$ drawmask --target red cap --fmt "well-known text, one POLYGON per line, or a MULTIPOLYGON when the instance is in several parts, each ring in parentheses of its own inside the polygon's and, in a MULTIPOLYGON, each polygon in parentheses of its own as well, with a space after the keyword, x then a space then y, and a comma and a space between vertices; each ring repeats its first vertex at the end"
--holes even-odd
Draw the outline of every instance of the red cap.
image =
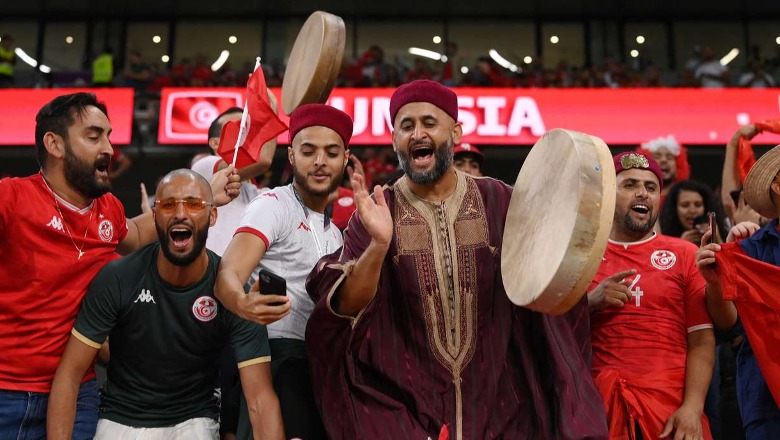
POLYGON ((616 171, 616 175, 628 169, 641 169, 650 171, 654 173, 658 179, 660 188, 663 188, 663 183, 662 172, 659 165, 652 156, 643 152, 628 151, 615 155, 613 158, 614 166, 616 171))
POLYGON ((459 154, 472 154, 481 165, 484 159, 484 155, 477 147, 467 143, 461 143, 454 148, 454 157, 458 157, 459 154))
POLYGON ((396 89, 391 98, 390 103, 390 114, 392 123, 394 124, 396 116, 400 108, 409 103, 416 102, 425 102, 433 104, 441 109, 456 121, 458 118, 458 108, 457 95, 450 89, 435 81, 429 80, 416 80, 409 83, 402 85, 396 89))
POLYGON ((332 129, 342 138, 345 148, 347 148, 353 132, 353 122, 349 115, 333 107, 323 104, 314 103, 300 106, 290 115, 290 119, 289 128, 291 145, 294 138, 299 131, 312 126, 321 126, 332 129))

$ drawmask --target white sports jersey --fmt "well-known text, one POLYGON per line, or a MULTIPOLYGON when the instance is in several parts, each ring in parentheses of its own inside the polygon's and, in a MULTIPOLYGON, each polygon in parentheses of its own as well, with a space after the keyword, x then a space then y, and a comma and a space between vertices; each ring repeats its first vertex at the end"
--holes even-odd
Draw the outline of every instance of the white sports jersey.
MULTIPOLYGON (((218 212, 217 222, 209 230, 206 247, 220 256, 223 255, 238 226, 246 208, 259 192, 255 186, 247 181, 242 183, 238 197, 226 205, 217 208, 218 212)), ((192 166, 192 170, 203 176, 210 181, 219 163, 222 159, 218 156, 209 156, 201 159, 192 166)))
POLYGON ((330 221, 326 226, 324 215, 305 208, 295 195, 292 185, 287 185, 270 190, 257 196, 248 206, 236 232, 245 232, 254 234, 265 242, 267 250, 252 275, 251 284, 255 281, 261 268, 268 270, 286 279, 287 295, 291 299, 292 310, 288 316, 268 326, 269 338, 290 338, 304 340, 306 325, 314 306, 305 288, 305 281, 311 271, 322 256, 332 253, 341 247, 343 242, 340 230, 330 221))

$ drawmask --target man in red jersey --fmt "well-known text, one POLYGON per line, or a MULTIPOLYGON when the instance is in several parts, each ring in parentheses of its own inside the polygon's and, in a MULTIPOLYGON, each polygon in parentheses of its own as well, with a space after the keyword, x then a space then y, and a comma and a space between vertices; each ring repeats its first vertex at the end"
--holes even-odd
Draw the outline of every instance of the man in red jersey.
POLYGON ((699 275, 695 262, 696 246, 683 240, 657 234, 653 229, 657 219, 662 186, 662 171, 653 158, 640 152, 626 152, 614 156, 617 179, 617 197, 613 226, 605 255, 588 294, 588 303, 592 311, 591 326, 593 352, 592 373, 606 406, 611 439, 712 439, 703 407, 714 364, 714 338, 711 321, 704 303, 705 280, 699 275))
MULTIPOLYGON (((113 150, 109 139, 111 128, 105 107, 93 94, 76 93, 58 97, 44 106, 36 116, 36 147, 40 173, 24 178, 3 179, 0 183, 0 266, 0 321, 3 329, 0 333, 0 438, 45 439, 47 402, 52 380, 86 289, 96 272, 119 253, 126 254, 158 238, 151 214, 127 220, 120 201, 110 193, 109 171, 113 150)), ((93 438, 97 422, 98 393, 93 371, 89 371, 81 385, 73 438, 93 438)), ((232 169, 212 180, 212 188, 219 188, 220 202, 224 204, 237 194, 237 176, 228 177, 232 169)))

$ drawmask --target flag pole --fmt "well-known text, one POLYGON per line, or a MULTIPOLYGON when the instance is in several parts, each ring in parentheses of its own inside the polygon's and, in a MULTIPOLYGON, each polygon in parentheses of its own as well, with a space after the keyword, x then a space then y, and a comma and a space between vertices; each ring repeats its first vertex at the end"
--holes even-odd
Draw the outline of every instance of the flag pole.
MULTIPOLYGON (((234 153, 232 163, 233 166, 235 166, 237 159, 237 155, 239 150, 241 139, 245 135, 247 118, 248 118, 248 108, 247 104, 249 96, 247 94, 244 104, 240 126, 240 130, 234 148, 234 153)), ((260 65, 261 57, 257 57, 255 67, 252 74, 254 74, 260 65)))

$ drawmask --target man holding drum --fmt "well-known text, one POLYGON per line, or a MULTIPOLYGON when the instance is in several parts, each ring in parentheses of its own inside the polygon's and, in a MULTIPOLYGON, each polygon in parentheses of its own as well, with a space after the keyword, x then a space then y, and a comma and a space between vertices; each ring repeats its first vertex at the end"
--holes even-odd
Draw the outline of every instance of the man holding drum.
POLYGON ((399 87, 391 97, 390 112, 393 123, 393 146, 406 175, 382 188, 376 185, 372 199, 360 174, 351 178, 358 210, 347 228, 341 253, 322 258, 308 279, 307 288, 316 305, 308 324, 306 338, 317 402, 329 435, 334 440, 362 438, 381 439, 409 438, 414 439, 603 439, 608 434, 602 404, 584 361, 590 351, 587 331, 578 325, 588 320, 584 299, 568 314, 555 318, 512 305, 505 292, 500 267, 503 230, 512 188, 492 178, 475 179, 453 169, 453 147, 460 142, 462 129, 457 120, 457 97, 451 90, 433 81, 419 80, 399 87))
POLYGON ((711 321, 704 303, 705 282, 696 269, 696 246, 681 239, 656 234, 653 229, 658 216, 662 185, 662 171, 653 158, 641 152, 627 152, 614 156, 614 163, 617 175, 617 193, 614 220, 607 249, 588 295, 589 306, 593 312, 591 319, 593 354, 593 376, 606 405, 611 439, 636 438, 710 439, 709 425, 702 411, 714 364, 714 338, 711 321))

